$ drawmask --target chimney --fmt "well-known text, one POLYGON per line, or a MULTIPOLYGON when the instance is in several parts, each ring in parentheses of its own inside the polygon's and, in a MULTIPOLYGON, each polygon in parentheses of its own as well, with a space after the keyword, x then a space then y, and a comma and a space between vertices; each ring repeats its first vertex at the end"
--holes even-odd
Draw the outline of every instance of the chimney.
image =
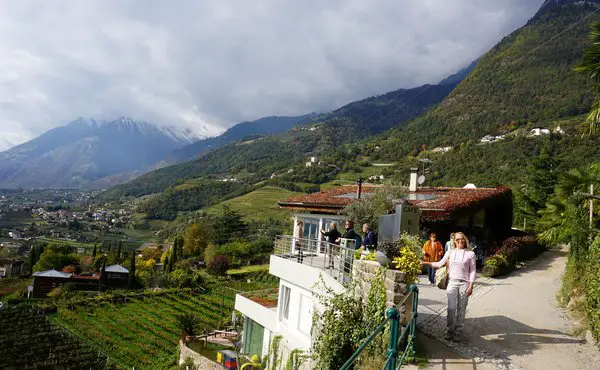
POLYGON ((409 192, 416 192, 417 188, 417 176, 418 168, 414 168, 414 167, 410 169, 410 177, 409 188, 409 192))
POLYGON ((360 200, 361 198, 362 191, 362 187, 363 179, 361 178, 360 177, 357 181, 357 199, 360 200))

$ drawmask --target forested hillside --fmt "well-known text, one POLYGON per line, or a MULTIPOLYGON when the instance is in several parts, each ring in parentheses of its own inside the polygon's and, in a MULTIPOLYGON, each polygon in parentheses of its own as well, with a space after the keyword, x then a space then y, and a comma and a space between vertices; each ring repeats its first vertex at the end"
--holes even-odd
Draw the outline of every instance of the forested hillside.
POLYGON ((442 100, 457 84, 452 82, 441 85, 427 85, 412 89, 402 89, 349 104, 303 126, 293 128, 287 133, 251 140, 235 142, 211 151, 195 160, 163 168, 146 174, 126 184, 119 185, 101 194, 100 199, 113 199, 125 196, 140 196, 163 191, 187 179, 211 176, 237 176, 248 181, 257 181, 268 178, 272 173, 300 163, 309 155, 321 155, 333 153, 340 145, 360 141, 416 116, 442 100))
POLYGON ((456 146, 468 140, 478 139, 487 134, 502 134, 517 128, 535 124, 546 125, 555 120, 588 112, 592 101, 591 86, 584 76, 575 72, 574 68, 581 60, 589 28, 594 17, 585 17, 597 10, 596 5, 587 2, 560 6, 550 4, 542 8, 525 26, 509 35, 479 60, 478 65, 441 104, 431 111, 402 127, 396 128, 385 135, 387 140, 380 141, 381 149, 375 156, 386 160, 399 159, 416 149, 420 150, 423 144, 429 147, 442 146, 456 146))

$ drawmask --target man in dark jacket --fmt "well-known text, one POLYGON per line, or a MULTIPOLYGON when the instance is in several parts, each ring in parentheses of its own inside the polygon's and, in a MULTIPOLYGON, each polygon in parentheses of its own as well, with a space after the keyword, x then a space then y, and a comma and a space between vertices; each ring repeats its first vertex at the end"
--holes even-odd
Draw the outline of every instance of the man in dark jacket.
POLYGON ((371 250, 376 248, 377 241, 376 240, 376 236, 369 224, 365 223, 363 226, 362 230, 365 236, 362 241, 362 247, 364 250, 369 249, 371 250))
POLYGON ((337 225, 334 221, 330 224, 330 228, 327 232, 320 230, 321 235, 327 237, 326 252, 329 258, 329 267, 332 268, 334 267, 334 245, 339 245, 340 241, 341 233, 337 229, 337 225))
MULTIPOLYGON (((342 238, 354 240, 356 241, 358 236, 355 231, 354 228, 354 222, 349 220, 348 219, 345 223, 345 231, 343 235, 342 234, 342 238)), ((355 244, 355 249, 357 249, 360 247, 360 243, 355 244)))

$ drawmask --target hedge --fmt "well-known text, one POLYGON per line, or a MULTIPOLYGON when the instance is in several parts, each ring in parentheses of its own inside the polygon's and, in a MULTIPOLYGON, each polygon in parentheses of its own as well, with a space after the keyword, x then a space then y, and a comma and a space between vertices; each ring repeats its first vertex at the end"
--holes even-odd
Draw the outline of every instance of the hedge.
POLYGON ((594 338, 595 338, 598 346, 600 347, 600 270, 597 262, 600 261, 600 236, 597 236, 590 247, 587 263, 585 284, 586 306, 586 315, 588 319, 590 329, 594 338))
POLYGON ((500 248, 496 251, 494 255, 488 258, 485 262, 483 270, 483 275, 489 277, 497 276, 514 270, 518 262, 521 262, 535 257, 542 253, 546 248, 543 244, 539 243, 537 237, 533 235, 516 237, 509 237, 503 241, 500 248))

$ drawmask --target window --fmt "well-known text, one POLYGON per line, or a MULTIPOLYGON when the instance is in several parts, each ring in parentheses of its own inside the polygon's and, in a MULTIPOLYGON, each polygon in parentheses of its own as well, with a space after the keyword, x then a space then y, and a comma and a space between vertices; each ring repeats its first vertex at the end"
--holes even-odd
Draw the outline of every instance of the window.
POLYGON ((244 353, 251 355, 257 355, 262 356, 263 345, 264 329, 261 325, 250 319, 246 318, 243 344, 244 348, 243 349, 244 353))
POLYGON ((281 286, 280 297, 280 305, 281 309, 280 314, 280 319, 284 320, 288 320, 289 315, 290 295, 291 291, 289 287, 288 287, 284 285, 281 286))
POLYGON ((309 335, 311 331, 312 324, 313 308, 313 303, 312 299, 304 295, 300 295, 300 309, 298 325, 298 329, 303 333, 309 335))

